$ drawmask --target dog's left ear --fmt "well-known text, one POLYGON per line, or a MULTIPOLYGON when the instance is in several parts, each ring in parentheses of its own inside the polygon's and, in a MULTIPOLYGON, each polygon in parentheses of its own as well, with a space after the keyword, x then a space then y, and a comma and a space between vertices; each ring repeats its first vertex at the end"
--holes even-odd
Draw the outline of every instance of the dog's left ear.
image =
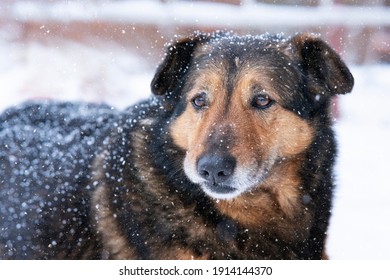
POLYGON ((181 86, 183 82, 183 78, 187 71, 188 71, 189 65, 195 49, 199 43, 207 39, 207 36, 203 34, 194 34, 194 35, 181 39, 168 46, 166 55, 163 61, 159 66, 156 71, 155 75, 151 83, 151 90, 153 94, 158 95, 163 95, 170 92, 174 92, 176 88, 181 86))
POLYGON ((308 34, 301 34, 291 38, 291 46, 293 47, 294 53, 298 53, 298 59, 303 71, 307 78, 309 90, 316 93, 323 92, 331 94, 343 94, 351 92, 354 84, 354 79, 348 68, 337 53, 328 45, 318 37, 308 34))

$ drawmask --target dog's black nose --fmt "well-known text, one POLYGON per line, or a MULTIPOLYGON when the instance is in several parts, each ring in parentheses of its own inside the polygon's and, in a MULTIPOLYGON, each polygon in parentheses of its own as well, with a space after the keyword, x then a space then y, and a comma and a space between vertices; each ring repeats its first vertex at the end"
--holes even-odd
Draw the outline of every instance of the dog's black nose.
POLYGON ((197 170, 200 176, 208 181, 208 183, 213 184, 213 185, 222 183, 229 179, 233 173, 235 168, 236 162, 235 158, 228 154, 224 155, 215 155, 205 154, 198 159, 197 166, 197 170))

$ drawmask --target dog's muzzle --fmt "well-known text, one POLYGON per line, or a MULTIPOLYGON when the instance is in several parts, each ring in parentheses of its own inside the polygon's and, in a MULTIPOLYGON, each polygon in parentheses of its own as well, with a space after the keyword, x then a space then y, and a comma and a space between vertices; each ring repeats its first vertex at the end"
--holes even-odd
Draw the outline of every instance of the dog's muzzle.
POLYGON ((227 184, 231 178, 234 172, 236 165, 236 161, 234 157, 226 153, 222 154, 205 154, 200 157, 197 162, 197 171, 200 177, 202 177, 205 181, 206 185, 212 192, 224 194, 233 192, 236 190, 227 184))

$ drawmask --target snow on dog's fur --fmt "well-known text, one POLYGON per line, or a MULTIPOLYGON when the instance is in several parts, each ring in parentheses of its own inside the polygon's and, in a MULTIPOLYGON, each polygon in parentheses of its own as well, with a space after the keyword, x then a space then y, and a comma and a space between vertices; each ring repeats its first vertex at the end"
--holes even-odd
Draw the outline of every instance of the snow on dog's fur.
POLYGON ((80 118, 75 112, 82 113, 85 105, 71 105, 66 112, 56 114, 58 104, 33 105, 43 117, 38 119, 24 107, 7 111, 2 117, 0 158, 2 162, 0 190, 2 198, 0 225, 0 253, 2 258, 53 258, 174 259, 319 259, 325 256, 324 243, 329 220, 333 188, 332 169, 336 151, 329 113, 329 106, 332 95, 350 92, 353 86, 353 77, 338 55, 319 38, 305 34, 286 39, 279 36, 238 36, 230 34, 195 34, 172 43, 151 84, 154 97, 119 113, 103 106, 93 106, 80 118), (20 170, 35 161, 35 170, 20 170), (30 133, 36 137, 31 141, 23 142, 25 136, 30 133), (55 162, 62 157, 62 166, 55 162), (54 130, 58 138, 50 137, 54 130))

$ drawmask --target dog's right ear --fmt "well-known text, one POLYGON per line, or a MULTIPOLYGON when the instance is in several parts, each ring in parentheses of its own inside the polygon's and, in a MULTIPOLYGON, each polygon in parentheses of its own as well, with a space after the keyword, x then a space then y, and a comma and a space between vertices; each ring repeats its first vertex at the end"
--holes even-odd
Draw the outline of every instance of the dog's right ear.
POLYGON ((208 36, 201 34, 195 34, 195 35, 181 39, 168 46, 167 53, 164 60, 159 66, 151 83, 151 90, 154 95, 163 95, 170 92, 174 92, 178 88, 182 86, 184 76, 188 70, 194 50, 195 50, 198 44, 206 40, 208 36))
POLYGON ((291 43, 299 58, 299 62, 304 72, 308 79, 308 87, 312 89, 315 92, 327 92, 331 94, 343 94, 351 92, 354 84, 354 79, 348 68, 339 55, 327 44, 318 37, 310 34, 301 34, 292 38, 291 43))

